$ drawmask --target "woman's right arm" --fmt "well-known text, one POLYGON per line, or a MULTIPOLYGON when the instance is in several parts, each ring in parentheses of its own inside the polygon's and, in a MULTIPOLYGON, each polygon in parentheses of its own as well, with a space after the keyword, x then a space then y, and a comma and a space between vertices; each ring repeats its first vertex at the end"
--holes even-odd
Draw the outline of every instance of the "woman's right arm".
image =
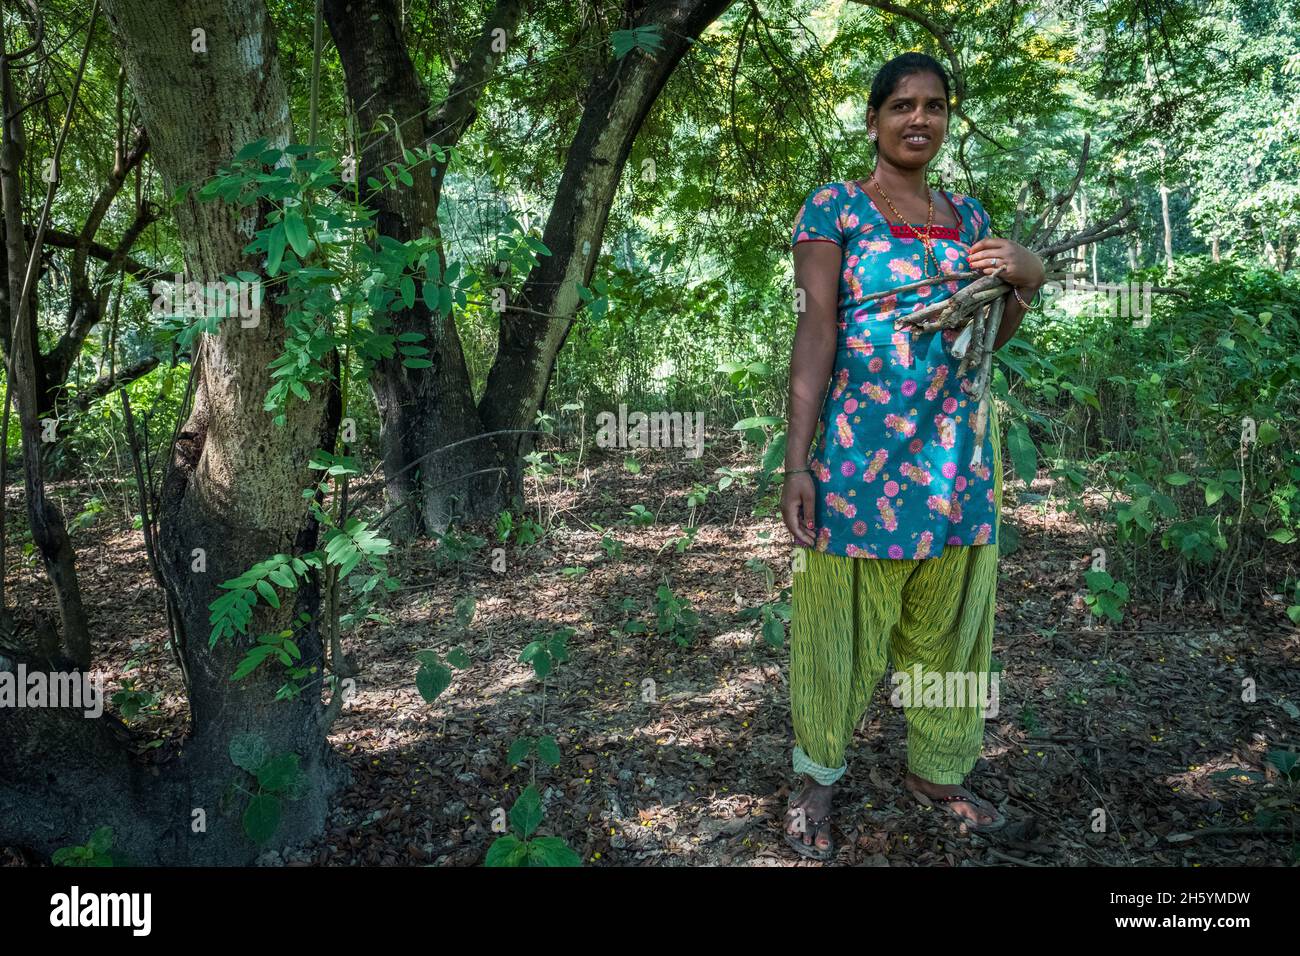
POLYGON ((811 475, 805 470, 793 475, 788 472, 807 468, 809 451, 833 367, 837 342, 837 303, 842 248, 832 241, 805 241, 794 245, 796 304, 802 303, 803 309, 798 315, 789 373, 790 388, 785 466, 786 473, 782 496, 782 512, 785 523, 798 544, 812 547, 815 543, 812 531, 814 522, 815 486, 811 475))

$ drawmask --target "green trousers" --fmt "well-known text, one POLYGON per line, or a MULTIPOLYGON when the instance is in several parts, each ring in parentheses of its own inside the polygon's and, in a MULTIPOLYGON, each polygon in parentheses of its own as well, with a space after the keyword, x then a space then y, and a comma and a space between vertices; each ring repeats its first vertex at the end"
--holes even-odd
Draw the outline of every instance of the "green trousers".
MULTIPOLYGON (((998 545, 994 544, 966 546, 946 545, 938 558, 893 560, 847 557, 800 548, 793 575, 790 662, 791 711, 796 743, 793 758, 794 770, 829 786, 846 772, 845 750, 878 682, 892 658, 891 699, 902 704, 908 727, 908 767, 918 777, 939 784, 960 784, 973 767, 982 749, 986 694, 968 693, 978 680, 996 692, 996 676, 989 674, 997 581, 998 545), (948 693, 929 695, 937 679, 948 693), (953 693, 962 679, 967 693, 953 693)), ((995 495, 1001 509, 1001 466, 999 442, 994 441, 995 495)))

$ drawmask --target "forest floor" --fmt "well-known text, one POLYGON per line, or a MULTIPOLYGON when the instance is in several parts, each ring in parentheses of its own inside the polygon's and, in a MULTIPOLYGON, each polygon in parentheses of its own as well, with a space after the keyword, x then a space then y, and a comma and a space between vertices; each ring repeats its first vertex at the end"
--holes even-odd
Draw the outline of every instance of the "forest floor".
MULTIPOLYGON (((534 779, 531 765, 507 766, 506 753, 516 737, 554 735, 563 759, 534 769, 546 812, 539 833, 561 836, 588 865, 825 865, 800 858, 782 840, 782 819, 793 783, 786 647, 771 647, 741 610, 775 600, 790 578, 790 546, 777 516, 752 517, 759 498, 751 485, 735 484, 696 509, 697 537, 679 554, 692 484, 715 480, 714 467, 744 464, 653 451, 640 453, 641 471, 626 471, 623 452, 589 455, 568 487, 553 476, 532 488, 531 513, 549 532, 528 549, 505 544, 505 573, 492 569, 493 530, 478 528, 490 542, 461 562, 438 561, 438 545, 426 541, 395 550, 388 563, 403 583, 382 610, 393 623, 367 622, 346 641, 362 668, 355 692, 330 737, 353 775, 318 842, 262 858, 268 864, 480 865, 493 838, 492 817, 534 779), (471 659, 432 705, 415 690, 416 651, 462 645, 471 659), (655 589, 666 582, 700 614, 699 631, 687 647, 654 632, 655 589), (566 626, 574 628, 567 659, 544 684, 518 656, 526 644, 566 626), (468 593, 477 600, 469 628, 459 629, 452 606, 468 593), (650 527, 630 526, 625 513, 638 502, 658 516, 650 527), (624 546, 621 561, 606 556, 599 524, 624 546), (625 633, 617 626, 630 617, 650 623, 649 633, 625 633)), ((1133 600, 1119 626, 1096 622, 1082 601, 1094 540, 1044 478, 1033 483, 1006 482, 1004 520, 1019 530, 1019 548, 1001 559, 994 653, 1002 665, 998 714, 986 720, 985 749, 968 785, 1003 808, 1010 824, 997 834, 969 835, 943 809, 919 807, 901 784, 906 768, 905 721, 882 682, 852 745, 833 811, 838 864, 866 866, 963 865, 1283 865, 1295 862, 1296 836, 1276 824, 1297 816, 1266 753, 1296 747, 1300 637, 1271 590, 1281 581, 1247 581, 1241 614, 1228 617, 1198 598, 1192 581, 1182 602, 1133 600), (1254 681, 1255 701, 1242 701, 1246 680, 1254 681), (1268 802, 1278 801, 1284 818, 1267 817, 1268 802)), ((100 675, 111 694, 130 678, 137 688, 163 695, 155 711, 131 722, 146 741, 183 733, 187 718, 179 677, 166 646, 161 596, 148 571, 141 534, 109 509, 73 533, 100 675)), ((24 548, 20 489, 9 490, 9 594, 23 623, 38 604, 52 610, 44 572, 24 548)), ((70 518, 100 489, 61 483, 54 490, 70 518)), ((1146 591, 1168 594, 1170 581, 1146 591)))

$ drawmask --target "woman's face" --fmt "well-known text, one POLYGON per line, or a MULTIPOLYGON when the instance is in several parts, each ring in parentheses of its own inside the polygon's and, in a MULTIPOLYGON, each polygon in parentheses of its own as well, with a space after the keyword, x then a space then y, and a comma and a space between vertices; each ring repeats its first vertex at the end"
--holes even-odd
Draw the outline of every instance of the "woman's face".
POLYGON ((878 110, 869 111, 868 126, 877 130, 876 146, 881 156, 894 166, 907 169, 924 168, 937 154, 945 138, 948 122, 948 106, 941 79, 931 71, 903 76, 878 110))

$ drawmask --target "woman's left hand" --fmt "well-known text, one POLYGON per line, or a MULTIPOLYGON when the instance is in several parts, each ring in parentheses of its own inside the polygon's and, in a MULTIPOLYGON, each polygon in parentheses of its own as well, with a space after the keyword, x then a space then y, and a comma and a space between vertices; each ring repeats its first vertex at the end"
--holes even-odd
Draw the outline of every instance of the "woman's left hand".
POLYGON ((1022 290, 1030 289, 1036 290, 1045 283, 1045 272, 1042 260, 1030 250, 1016 242, 1004 238, 986 237, 971 245, 968 250, 967 259, 970 268, 990 274, 1001 268, 1000 276, 1005 282, 1022 290))

